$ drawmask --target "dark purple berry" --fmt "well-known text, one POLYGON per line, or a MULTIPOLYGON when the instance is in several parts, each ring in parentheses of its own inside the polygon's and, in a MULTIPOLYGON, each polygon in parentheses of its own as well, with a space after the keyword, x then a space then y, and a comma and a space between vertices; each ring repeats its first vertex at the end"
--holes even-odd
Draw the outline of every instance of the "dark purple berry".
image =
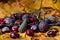
POLYGON ((21 19, 21 14, 18 12, 16 13, 12 15, 11 14, 11 18, 12 18, 16 20, 17 19, 21 19))
POLYGON ((48 24, 45 22, 40 22, 38 26, 39 30, 39 31, 44 32, 48 30, 48 24))
POLYGON ((18 12, 14 15, 16 19, 21 19, 21 14, 18 12))
POLYGON ((57 21, 57 18, 54 16, 50 16, 48 19, 53 23, 57 21))
POLYGON ((54 31, 50 31, 46 34, 50 37, 52 37, 56 36, 56 33, 54 31))
POLYGON ((44 18, 44 22, 48 23, 49 25, 50 21, 48 18, 47 18, 44 18))

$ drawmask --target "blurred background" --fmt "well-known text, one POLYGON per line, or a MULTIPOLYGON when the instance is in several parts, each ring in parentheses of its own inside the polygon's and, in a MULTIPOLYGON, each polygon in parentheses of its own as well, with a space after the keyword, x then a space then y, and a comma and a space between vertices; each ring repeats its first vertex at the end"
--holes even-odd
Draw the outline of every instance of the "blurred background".
POLYGON ((60 0, 0 0, 0 17, 2 18, 6 16, 10 16, 10 15, 15 13, 17 12, 21 12, 25 13, 23 12, 30 13, 35 13, 33 14, 38 15, 38 12, 41 11, 40 15, 41 14, 43 16, 48 17, 52 15, 54 15, 58 17, 56 18, 60 18, 60 0))

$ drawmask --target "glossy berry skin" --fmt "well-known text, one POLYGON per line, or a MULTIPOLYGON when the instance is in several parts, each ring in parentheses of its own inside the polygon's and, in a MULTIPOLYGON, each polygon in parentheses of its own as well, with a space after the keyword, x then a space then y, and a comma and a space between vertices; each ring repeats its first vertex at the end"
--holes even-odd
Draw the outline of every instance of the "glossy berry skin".
POLYGON ((30 24, 31 23, 39 21, 38 20, 36 16, 32 15, 29 19, 30 24))
POLYGON ((40 22, 38 26, 40 32, 44 32, 48 30, 48 28, 49 28, 47 23, 45 22, 40 22))
POLYGON ((3 27, 2 30, 3 33, 8 32, 11 30, 7 27, 3 27))
POLYGON ((21 25, 22 22, 20 21, 15 21, 16 26, 17 25, 21 25))
POLYGON ((12 33, 11 32, 10 37, 16 39, 14 38, 19 38, 19 34, 17 33, 12 33))
POLYGON ((18 26, 13 26, 12 28, 12 32, 17 33, 18 31, 18 26))
POLYGON ((47 19, 49 19, 51 23, 53 23, 57 21, 57 18, 55 16, 51 16, 47 19))
POLYGON ((31 30, 36 31, 37 30, 37 26, 36 25, 32 25, 31 28, 31 30))
POLYGON ((33 30, 29 29, 28 30, 27 28, 26 33, 28 36, 33 36, 34 34, 33 30))
POLYGON ((3 26, 4 25, 4 21, 3 18, 0 18, 0 26, 3 26))
POLYGON ((56 36, 56 33, 54 31, 50 31, 46 34, 50 37, 52 37, 56 36))

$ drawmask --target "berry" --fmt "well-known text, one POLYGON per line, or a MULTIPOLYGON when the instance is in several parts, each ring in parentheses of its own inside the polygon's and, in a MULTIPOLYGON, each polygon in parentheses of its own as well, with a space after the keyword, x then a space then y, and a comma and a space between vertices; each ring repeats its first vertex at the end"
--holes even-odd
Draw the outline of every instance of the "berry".
POLYGON ((21 14, 18 12, 10 16, 13 18, 16 19, 21 19, 21 14))
POLYGON ((53 23, 57 21, 57 18, 55 16, 51 16, 48 18, 51 22, 52 23, 53 23))
POLYGON ((19 34, 17 33, 12 33, 11 32, 10 37, 16 39, 14 38, 19 38, 19 34))
POLYGON ((29 18, 30 22, 33 22, 34 19, 33 18, 29 18))
POLYGON ((45 22, 40 22, 38 26, 39 30, 39 31, 44 32, 48 30, 48 24, 45 22))
POLYGON ((33 16, 29 18, 29 21, 32 22, 36 22, 38 19, 34 16, 33 16))
POLYGON ((47 18, 44 18, 44 22, 48 23, 49 25, 50 21, 48 18, 47 18))
POLYGON ((20 25, 21 25, 22 22, 20 21, 15 21, 15 24, 20 25))
POLYGON ((5 25, 6 26, 13 26, 14 20, 9 17, 7 17, 4 19, 5 25))
POLYGON ((34 19, 34 21, 37 21, 38 20, 35 16, 34 19))
POLYGON ((10 17, 6 17, 4 20, 5 23, 8 24, 12 23, 13 21, 10 17))
POLYGON ((4 25, 4 21, 3 18, 0 18, 0 26, 3 26, 4 25))
POLYGON ((28 16, 26 14, 22 16, 22 20, 28 19, 27 18, 28 16))
POLYGON ((37 26, 36 25, 32 25, 31 28, 32 30, 36 31, 37 30, 37 26))
POLYGON ((26 34, 30 36, 33 36, 34 34, 33 30, 29 29, 27 29, 26 34))
POLYGON ((5 33, 5 32, 9 32, 11 30, 7 27, 3 27, 5 28, 2 28, 2 32, 5 33))
POLYGON ((21 18, 21 14, 20 13, 16 13, 15 16, 16 19, 20 19, 21 18))
POLYGON ((49 31, 47 35, 51 37, 57 36, 55 35, 57 34, 53 31, 49 31))
POLYGON ((15 19, 14 14, 9 17, 15 21, 15 19))
POLYGON ((57 26, 60 26, 60 21, 59 19, 56 23, 57 26))
POLYGON ((14 33, 18 32, 18 26, 14 26, 13 25, 12 30, 14 33))

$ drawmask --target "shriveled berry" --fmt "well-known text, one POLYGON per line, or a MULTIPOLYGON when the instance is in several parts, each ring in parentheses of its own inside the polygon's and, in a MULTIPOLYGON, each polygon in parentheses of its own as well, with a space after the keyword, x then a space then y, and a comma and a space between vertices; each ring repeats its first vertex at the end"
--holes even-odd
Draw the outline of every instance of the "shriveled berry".
POLYGON ((26 34, 29 36, 33 36, 34 34, 33 30, 29 29, 27 29, 26 34))
POLYGON ((2 32, 5 33, 5 32, 9 32, 11 30, 7 27, 3 27, 5 28, 2 28, 2 32))

